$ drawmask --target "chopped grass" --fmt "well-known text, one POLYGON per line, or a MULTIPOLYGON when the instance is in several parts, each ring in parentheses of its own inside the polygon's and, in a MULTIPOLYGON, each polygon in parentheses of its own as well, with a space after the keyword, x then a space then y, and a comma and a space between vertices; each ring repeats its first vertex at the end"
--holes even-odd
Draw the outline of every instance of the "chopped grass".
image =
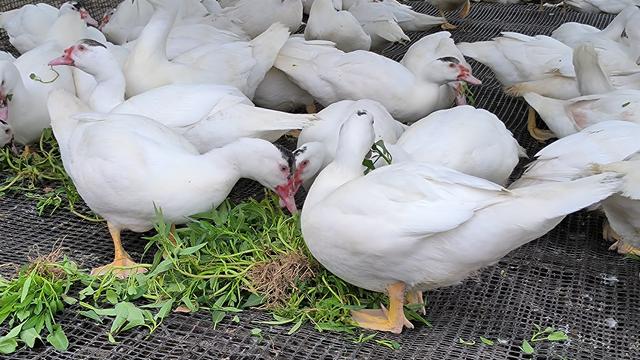
MULTIPOLYGON (((24 267, 17 278, 10 281, 0 281, 0 325, 18 326, 20 320, 30 324, 39 316, 39 312, 22 313, 5 299, 14 299, 26 291, 26 301, 21 306, 31 306, 32 297, 43 285, 22 290, 27 279, 35 274, 55 282, 52 315, 64 307, 59 298, 70 304, 77 304, 73 309, 88 318, 101 323, 110 322, 107 339, 116 343, 118 335, 136 327, 143 327, 152 333, 172 311, 183 312, 208 311, 215 326, 228 317, 235 323, 242 321, 236 314, 246 309, 255 308, 269 311, 274 319, 263 324, 289 326, 289 334, 295 333, 307 322, 320 331, 336 331, 360 334, 350 318, 350 309, 376 308, 386 300, 383 294, 370 292, 351 286, 322 268, 309 254, 302 237, 298 218, 287 215, 279 208, 277 197, 269 196, 261 201, 252 200, 233 206, 227 201, 217 209, 195 216, 190 224, 170 238, 170 225, 164 222, 159 211, 156 226, 157 234, 150 238, 145 251, 155 253, 153 263, 148 266, 148 272, 121 280, 111 273, 97 278, 79 270, 76 265, 66 259, 56 263, 59 253, 36 261, 24 267)), ((20 339, 22 328, 0 339, 0 350, 11 354, 21 342, 31 347, 39 335, 24 341, 20 339)), ((50 343, 62 349, 68 345, 63 329, 51 319, 50 343)), ((375 333, 360 336, 356 341, 373 341, 378 345, 396 349, 400 347, 398 342, 382 339, 375 333)), ((428 325, 415 311, 407 307, 406 312, 409 318, 428 325)), ((254 336, 261 337, 261 332, 257 330, 254 336)), ((34 284, 42 284, 40 280, 32 280, 34 284)))
POLYGON ((52 214, 60 208, 64 207, 74 214, 84 219, 92 221, 100 221, 94 214, 86 215, 77 211, 76 204, 80 202, 80 197, 70 179, 64 170, 57 142, 50 129, 44 130, 38 143, 32 151, 4 148, 0 149, 0 178, 4 180, 0 181, 0 197, 4 196, 9 193, 19 193, 35 201, 39 216, 45 213, 52 214))

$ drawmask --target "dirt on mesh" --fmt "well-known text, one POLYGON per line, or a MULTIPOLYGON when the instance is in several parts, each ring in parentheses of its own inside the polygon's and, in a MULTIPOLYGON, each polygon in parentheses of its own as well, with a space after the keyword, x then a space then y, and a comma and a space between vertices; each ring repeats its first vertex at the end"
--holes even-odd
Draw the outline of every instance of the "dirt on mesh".
POLYGON ((265 297, 265 308, 274 308, 284 305, 289 299, 292 292, 298 289, 296 285, 314 277, 316 272, 317 264, 313 263, 306 255, 300 252, 292 252, 273 258, 272 260, 256 264, 248 273, 248 277, 255 290, 265 297))

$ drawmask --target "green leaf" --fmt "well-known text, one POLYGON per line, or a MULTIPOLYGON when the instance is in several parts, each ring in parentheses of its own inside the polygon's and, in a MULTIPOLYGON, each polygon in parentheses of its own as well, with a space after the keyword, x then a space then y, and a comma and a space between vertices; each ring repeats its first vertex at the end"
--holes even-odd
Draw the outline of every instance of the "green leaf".
POLYGON ((240 307, 243 308, 247 308, 254 307, 260 305, 264 302, 264 298, 261 296, 257 294, 251 293, 245 303, 240 307))
POLYGON ((215 310, 211 312, 212 320, 214 327, 214 328, 223 320, 226 315, 226 312, 218 310, 215 310))
POLYGON ((21 323, 10 330, 6 335, 1 338, 0 339, 9 338, 17 338, 22 328, 23 324, 21 323))
POLYGON ((101 323, 103 322, 101 317, 97 315, 95 311, 93 310, 88 310, 86 311, 80 311, 79 314, 95 321, 99 323, 101 323))
POLYGON ((47 341, 55 348, 60 351, 66 351, 68 347, 69 343, 67 338, 64 332, 60 326, 56 324, 54 327, 54 331, 47 336, 47 341))
POLYGON ((20 302, 23 303, 26 298, 28 294, 33 277, 33 275, 31 275, 27 277, 24 283, 22 288, 20 302))
POLYGON ((534 349, 527 340, 523 340, 522 345, 520 348, 521 351, 525 354, 530 355, 534 353, 535 351, 534 349))
POLYGON ((115 305, 115 314, 116 312, 115 318, 110 329, 110 333, 115 333, 126 323, 129 312, 129 307, 126 302, 122 302, 115 305))
POLYGON ((35 344, 35 340, 41 337, 39 335, 34 328, 30 328, 25 330, 20 333, 20 337, 21 341, 25 343, 29 348, 33 348, 35 344))
POLYGON ((156 276, 161 273, 165 272, 173 268, 173 262, 169 259, 165 259, 157 265, 155 269, 150 273, 148 275, 149 278, 152 278, 156 276))
POLYGON ((565 341, 569 339, 567 335, 564 332, 560 331, 555 331, 553 332, 547 336, 547 339, 550 341, 556 342, 557 341, 565 341))
POLYGON ((118 303, 118 297, 117 293, 113 290, 112 289, 108 289, 106 292, 106 299, 110 304, 114 305, 118 303))
POLYGON ((238 315, 234 315, 233 319, 232 317, 232 322, 236 323, 240 323, 240 319, 238 315))
POLYGON ((185 256, 193 254, 200 250, 208 244, 206 242, 199 245, 194 246, 183 249, 179 251, 178 255, 181 256, 185 256))
POLYGON ((250 332, 251 336, 258 337, 262 337, 262 330, 258 328, 252 328, 250 332))
POLYGON ((303 319, 299 319, 293 327, 289 330, 287 334, 290 335, 291 335, 297 332, 301 327, 303 323, 303 319))
POLYGON ((78 301, 78 300, 72 297, 65 295, 67 294, 62 294, 61 297, 65 303, 70 304, 68 305, 73 305, 77 303, 78 301))
POLYGON ((15 351, 17 347, 17 341, 13 338, 9 338, 3 337, 1 338, 0 339, 0 353, 3 354, 9 354, 15 352, 15 351))
POLYGON ((476 344, 475 340, 465 340, 461 338, 459 338, 458 342, 466 346, 472 346, 476 344))
POLYGON ((162 306, 158 312, 154 317, 155 320, 164 319, 171 311, 173 307, 173 300, 167 300, 162 306))
POLYGON ((489 346, 493 346, 494 345, 494 341, 488 339, 484 337, 480 336, 480 339, 482 343, 489 346))
POLYGON ((401 348, 401 346, 398 342, 391 340, 382 339, 380 340, 374 340, 375 342, 376 343, 382 346, 384 346, 394 350, 397 350, 401 348))

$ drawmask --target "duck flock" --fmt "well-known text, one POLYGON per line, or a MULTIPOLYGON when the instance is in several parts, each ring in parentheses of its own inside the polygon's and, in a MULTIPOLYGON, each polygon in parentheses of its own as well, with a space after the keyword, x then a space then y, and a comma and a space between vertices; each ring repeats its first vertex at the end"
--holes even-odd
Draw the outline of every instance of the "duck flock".
POLYGON ((169 224, 184 224, 190 216, 220 205, 240 178, 254 179, 277 194, 283 207, 296 213, 295 193, 303 186, 309 192, 301 212, 301 230, 310 252, 327 269, 354 286, 389 294, 389 307, 351 312, 354 320, 364 328, 398 333, 412 326, 402 311, 404 303, 424 304, 421 292, 458 283, 474 272, 498 261, 511 251, 547 233, 570 214, 585 208, 606 214, 603 234, 621 254, 640 252, 640 8, 619 0, 616 18, 603 30, 579 23, 565 23, 548 36, 531 36, 510 32, 486 41, 455 44, 448 31, 434 32, 413 43, 399 63, 375 53, 393 42, 409 41, 404 31, 423 31, 437 26, 454 31, 443 13, 459 9, 463 16, 469 13, 469 1, 431 0, 443 17, 424 15, 394 0, 124 0, 98 23, 78 1, 69 1, 58 9, 45 4, 30 5, 0 14, 0 24, 21 56, 0 53, 0 145, 28 145, 38 140, 44 128, 51 127, 59 145, 64 167, 87 205, 106 220, 116 249, 114 262, 93 270, 98 275, 112 270, 124 277, 140 271, 119 242, 121 230, 143 232, 152 228, 158 207, 169 224), (466 105, 467 86, 480 84, 465 57, 488 66, 509 95, 524 98, 530 106, 528 131, 538 140, 559 139, 536 154, 521 177, 508 185, 510 175, 525 153, 501 120, 490 112, 466 105), (374 169, 365 175, 363 161, 381 139, 392 165, 378 158, 374 169), (293 152, 272 143, 293 130, 298 138, 298 148, 293 152), (304 12, 309 14, 303 34, 293 35, 301 26, 304 12), (536 112, 550 129, 536 128, 536 112))

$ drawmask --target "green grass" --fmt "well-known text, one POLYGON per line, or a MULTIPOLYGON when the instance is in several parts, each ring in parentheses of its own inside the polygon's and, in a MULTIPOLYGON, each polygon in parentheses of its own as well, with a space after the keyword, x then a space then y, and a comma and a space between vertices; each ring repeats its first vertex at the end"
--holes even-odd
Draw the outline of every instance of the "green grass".
MULTIPOLYGON (((250 308, 261 309, 272 314, 273 319, 262 324, 288 326, 290 335, 309 323, 319 331, 338 331, 361 336, 354 341, 361 342, 371 340, 381 346, 397 349, 401 345, 394 341, 382 339, 375 333, 362 335, 350 318, 350 309, 376 308, 387 300, 384 295, 367 291, 351 286, 322 268, 308 253, 302 237, 298 218, 283 213, 275 196, 268 196, 262 201, 252 200, 233 206, 227 201, 217 209, 193 217, 193 221, 176 232, 175 243, 170 240, 170 225, 164 222, 159 211, 156 226, 157 234, 149 239, 145 252, 154 254, 152 264, 146 265, 148 272, 121 280, 112 274, 100 277, 88 275, 66 259, 61 263, 50 261, 47 266, 64 269, 65 276, 57 278, 54 290, 56 300, 47 314, 55 314, 67 304, 78 304, 70 310, 101 323, 110 324, 106 339, 117 343, 118 335, 137 327, 145 327, 152 333, 173 310, 188 311, 205 311, 210 314, 214 327, 226 318, 235 323, 242 321, 236 314, 250 308)), ((30 301, 44 285, 25 287, 25 283, 32 274, 33 265, 27 265, 14 280, 0 282, 0 293, 3 299, 15 299, 26 294, 21 306, 32 306, 30 301)), ((25 314, 11 304, 0 302, 0 325, 19 326, 21 321, 32 322, 36 312, 25 314)), ((34 343, 21 340, 21 334, 22 328, 6 335, 8 344, 4 347, 0 337, 0 351, 13 352, 21 343, 31 347, 34 343)), ((66 346, 63 327, 53 323, 49 333, 57 334, 49 342, 58 347, 66 346)), ((412 308, 407 307, 405 311, 408 318, 417 323, 429 324, 412 308)), ((46 284, 38 280, 34 284, 46 284)), ((262 334, 256 331, 256 338, 262 334)))
POLYGON ((10 193, 19 193, 34 201, 38 212, 41 215, 45 213, 52 214, 57 210, 63 207, 79 217, 92 221, 100 221, 94 214, 86 215, 77 211, 76 205, 81 200, 72 182, 64 170, 59 150, 58 145, 50 129, 45 129, 37 145, 33 145, 32 153, 19 150, 15 151, 7 147, 0 149, 0 198, 10 193))

